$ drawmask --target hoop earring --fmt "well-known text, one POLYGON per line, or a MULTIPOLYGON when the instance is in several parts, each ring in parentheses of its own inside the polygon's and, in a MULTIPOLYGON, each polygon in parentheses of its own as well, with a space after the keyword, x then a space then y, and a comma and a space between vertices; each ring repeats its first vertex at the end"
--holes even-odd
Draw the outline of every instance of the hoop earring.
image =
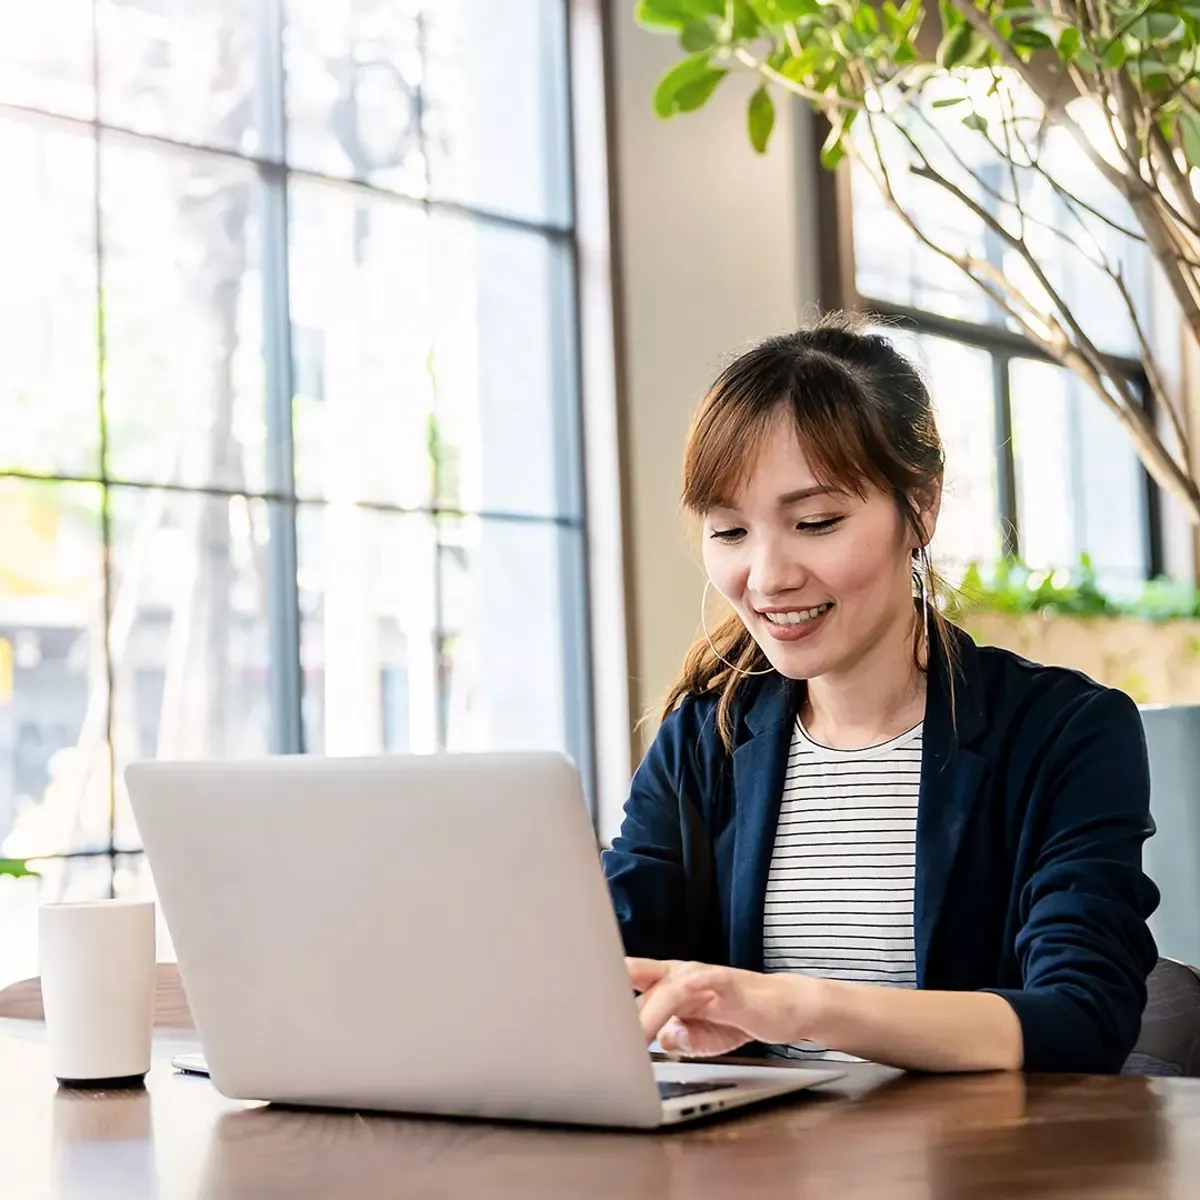
POLYGON ((738 667, 722 656, 713 643, 707 627, 706 618, 706 605, 707 597, 711 583, 711 579, 706 579, 701 602, 701 625, 706 641, 716 658, 734 672, 741 675, 752 676, 774 673, 774 667, 769 667, 763 670, 757 670, 749 671, 738 667))
POLYGON ((918 595, 921 603, 924 639, 927 653, 929 646, 929 608, 928 575, 931 566, 928 554, 927 547, 923 546, 913 553, 913 573, 918 595))

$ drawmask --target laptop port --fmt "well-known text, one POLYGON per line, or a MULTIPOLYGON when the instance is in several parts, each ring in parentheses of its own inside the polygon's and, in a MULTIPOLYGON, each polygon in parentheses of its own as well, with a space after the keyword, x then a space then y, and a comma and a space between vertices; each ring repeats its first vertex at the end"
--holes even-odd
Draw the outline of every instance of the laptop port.
POLYGON ((680 1110, 680 1117, 686 1117, 692 1115, 696 1111, 694 1107, 688 1107, 680 1110))

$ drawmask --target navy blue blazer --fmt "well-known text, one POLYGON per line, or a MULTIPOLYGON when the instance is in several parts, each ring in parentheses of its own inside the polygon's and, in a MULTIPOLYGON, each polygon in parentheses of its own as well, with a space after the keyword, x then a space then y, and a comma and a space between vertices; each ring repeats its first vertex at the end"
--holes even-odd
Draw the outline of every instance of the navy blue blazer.
MULTIPOLYGON (((1151 833, 1148 762, 1140 716, 1132 700, 1071 670, 1035 665, 999 648, 977 647, 966 634, 954 629, 961 664, 954 676, 954 717, 947 665, 936 653, 929 669, 916 839, 914 925, 917 984, 924 989, 995 991, 1011 1003, 1022 1026, 1026 1071, 1118 1072, 1137 1039, 1156 947, 1145 921, 1158 905, 1158 891, 1141 869, 1142 844, 1151 833)), ((602 859, 628 954, 663 959, 690 959, 762 971, 764 898, 792 732, 803 684, 772 675, 745 680, 738 703, 734 751, 728 755, 715 728, 715 695, 689 697, 666 719, 634 778, 620 833, 602 859)))

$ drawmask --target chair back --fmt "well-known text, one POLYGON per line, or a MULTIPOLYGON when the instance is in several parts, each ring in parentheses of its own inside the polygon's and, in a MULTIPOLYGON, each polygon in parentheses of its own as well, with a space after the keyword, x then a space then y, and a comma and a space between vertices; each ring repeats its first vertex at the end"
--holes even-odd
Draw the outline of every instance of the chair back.
POLYGON ((1160 958, 1147 980, 1147 1002, 1137 1043, 1122 1069, 1123 1074, 1192 1077, 1200 1077, 1200 969, 1166 958, 1160 958))

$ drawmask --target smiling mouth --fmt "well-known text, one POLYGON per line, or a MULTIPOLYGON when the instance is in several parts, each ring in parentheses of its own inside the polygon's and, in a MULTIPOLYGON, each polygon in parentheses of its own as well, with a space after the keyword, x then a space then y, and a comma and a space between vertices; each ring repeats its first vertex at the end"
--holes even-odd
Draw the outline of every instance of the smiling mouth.
POLYGON ((776 625, 799 625, 814 620, 828 611, 834 606, 831 601, 813 608, 792 610, 779 612, 761 612, 760 615, 769 622, 776 625))

